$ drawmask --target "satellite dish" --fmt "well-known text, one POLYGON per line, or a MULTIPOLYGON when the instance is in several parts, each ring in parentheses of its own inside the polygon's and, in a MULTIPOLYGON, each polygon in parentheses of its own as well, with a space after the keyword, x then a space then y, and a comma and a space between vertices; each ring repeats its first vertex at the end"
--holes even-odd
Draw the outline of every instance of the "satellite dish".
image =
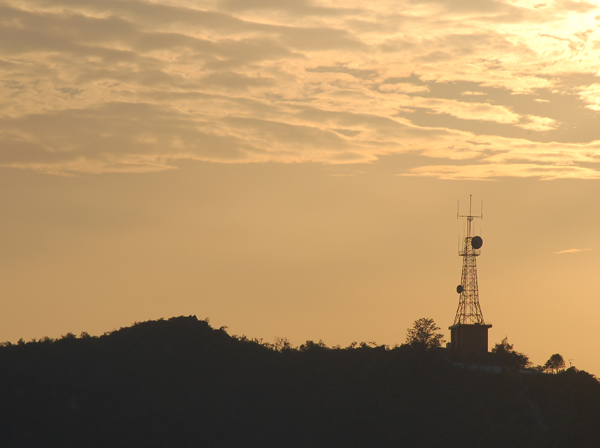
POLYGON ((483 241, 481 237, 479 236, 474 236, 471 241, 471 245, 473 249, 479 249, 482 247, 483 243, 483 241))
POLYGON ((461 294, 462 293, 464 289, 462 285, 458 285, 456 289, 457 293, 461 294))

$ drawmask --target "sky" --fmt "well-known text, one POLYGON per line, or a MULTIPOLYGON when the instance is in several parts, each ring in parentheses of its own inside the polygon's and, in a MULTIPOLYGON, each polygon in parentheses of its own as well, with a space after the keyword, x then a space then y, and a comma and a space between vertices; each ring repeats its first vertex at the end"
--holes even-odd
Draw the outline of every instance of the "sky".
POLYGON ((12 341, 84 332, 97 335, 144 320, 194 314, 231 333, 270 341, 287 336, 294 345, 321 339, 330 346, 366 341, 392 345, 405 342, 407 328, 420 317, 433 318, 447 339, 456 312, 462 260, 457 254, 465 223, 456 218, 458 200, 463 215, 473 195, 473 213, 485 215, 475 226, 484 243, 478 265, 481 309, 490 328, 490 347, 505 338, 538 365, 557 352, 570 364, 600 376, 600 276, 600 2, 557 0, 374 0, 368 4, 354 0, 0 0, 0 341, 12 341))

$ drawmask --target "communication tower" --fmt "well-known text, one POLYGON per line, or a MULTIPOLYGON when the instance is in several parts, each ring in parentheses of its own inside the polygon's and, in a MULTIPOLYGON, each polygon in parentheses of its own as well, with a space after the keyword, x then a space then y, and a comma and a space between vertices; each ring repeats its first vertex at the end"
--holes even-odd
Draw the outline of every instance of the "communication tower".
POLYGON ((477 218, 483 219, 482 211, 479 216, 472 215, 472 197, 470 197, 469 215, 460 215, 457 209, 457 218, 466 218, 467 223, 465 236, 462 248, 459 252, 459 256, 463 257, 463 262, 461 278, 461 283, 457 286, 456 290, 460 295, 458 307, 453 326, 448 327, 451 331, 451 339, 450 348, 452 357, 459 358, 487 353, 488 349, 488 329, 493 326, 485 322, 480 308, 477 275, 476 257, 480 255, 483 242, 481 236, 473 236, 473 220, 477 218))

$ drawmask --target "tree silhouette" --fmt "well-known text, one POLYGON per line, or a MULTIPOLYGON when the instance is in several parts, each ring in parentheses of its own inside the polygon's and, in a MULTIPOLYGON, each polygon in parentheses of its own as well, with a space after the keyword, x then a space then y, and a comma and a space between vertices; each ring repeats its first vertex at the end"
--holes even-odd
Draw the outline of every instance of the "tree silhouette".
POLYGON ((442 333, 437 333, 440 329, 431 318, 422 318, 415 321, 412 328, 407 329, 407 338, 406 342, 411 346, 417 348, 421 348, 425 350, 431 350, 440 347, 444 341, 442 333))
POLYGON ((512 344, 508 344, 508 339, 506 336, 501 342, 496 344, 490 351, 493 361, 498 364, 507 367, 524 368, 530 364, 529 359, 525 354, 515 351, 512 344))
POLYGON ((557 373, 565 368, 565 362, 563 358, 560 354, 553 354, 546 363, 545 362, 544 368, 553 372, 553 373, 557 373))

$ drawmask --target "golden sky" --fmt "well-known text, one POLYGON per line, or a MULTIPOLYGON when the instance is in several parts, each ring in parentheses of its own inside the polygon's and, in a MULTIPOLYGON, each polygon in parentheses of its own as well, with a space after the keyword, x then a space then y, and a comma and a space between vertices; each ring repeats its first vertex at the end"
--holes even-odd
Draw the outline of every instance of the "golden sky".
POLYGON ((234 333, 271 340, 286 335, 294 344, 321 338, 330 345, 370 340, 388 344, 404 342, 406 328, 419 317, 432 317, 446 332, 457 310, 461 263, 456 246, 463 225, 456 220, 456 199, 484 201, 484 220, 477 224, 485 239, 479 263, 480 298, 485 319, 494 325, 490 332, 491 345, 505 336, 536 363, 543 363, 556 351, 579 367, 600 375, 598 230, 600 226, 600 1, 376 0, 368 3, 351 0, 51 0, 0 0, 0 298, 0 341, 86 331, 96 334, 146 319, 194 314, 234 333))

